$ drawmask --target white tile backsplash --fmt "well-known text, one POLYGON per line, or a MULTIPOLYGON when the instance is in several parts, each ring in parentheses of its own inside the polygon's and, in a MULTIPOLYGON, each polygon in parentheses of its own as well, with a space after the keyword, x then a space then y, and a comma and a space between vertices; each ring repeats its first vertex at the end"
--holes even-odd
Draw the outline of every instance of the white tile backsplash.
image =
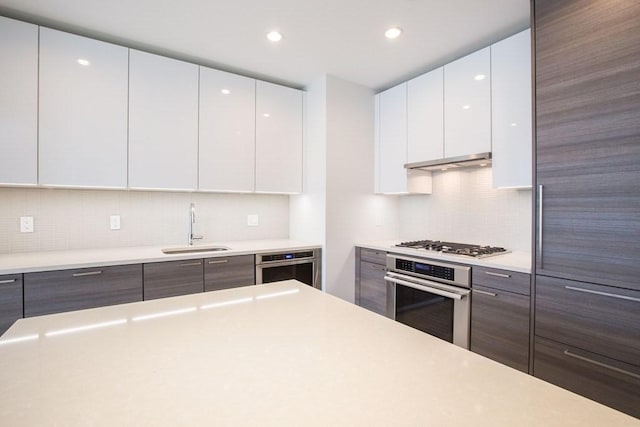
POLYGON ((421 239, 432 239, 506 247, 507 249, 530 252, 531 248, 531 189, 494 189, 491 185, 492 179, 491 168, 467 168, 459 170, 433 173, 433 194, 427 195, 404 196, 400 198, 400 238, 404 240, 421 239))
POLYGON ((0 253, 5 253, 111 247, 155 245, 184 245, 187 241, 190 202, 196 203, 196 221, 193 232, 204 236, 204 241, 269 239, 289 238, 289 195, 195 193, 175 192, 50 189, 26 188, 0 188, 0 253), (19 233, 19 216, 34 215, 35 233, 19 233), (121 230, 109 230, 109 215, 121 215, 121 230), (248 227, 247 214, 259 214, 259 226, 248 227))

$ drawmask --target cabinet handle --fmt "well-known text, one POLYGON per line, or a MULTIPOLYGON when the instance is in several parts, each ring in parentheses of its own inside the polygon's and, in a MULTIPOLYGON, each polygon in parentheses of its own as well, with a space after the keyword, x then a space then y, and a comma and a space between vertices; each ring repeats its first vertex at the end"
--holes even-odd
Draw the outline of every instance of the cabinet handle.
POLYGON ((496 297, 499 296, 495 293, 485 291, 474 289, 471 291, 474 293, 478 293, 484 295, 490 296, 492 297, 496 297))
POLYGON ((627 296, 592 290, 581 288, 570 286, 565 286, 565 289, 586 293, 602 296, 610 297, 620 299, 637 302, 640 302, 640 298, 638 298, 627 296))
POLYGON ((180 267, 194 266, 198 266, 201 265, 201 262, 194 262, 190 263, 184 263, 180 264, 180 267))
POLYGON ((101 269, 96 271, 87 272, 79 273, 75 273, 71 276, 76 277, 81 277, 88 276, 101 275, 102 273, 101 269))
POLYGON ((541 183, 538 187, 538 239, 538 257, 540 268, 543 269, 543 257, 542 259, 543 253, 543 187, 541 183))
POLYGON ((586 357, 578 355, 573 353, 568 350, 564 350, 564 355, 598 366, 629 376, 640 379, 640 375, 636 374, 632 372, 609 365, 586 357))
POLYGON ((16 282, 16 281, 15 277, 14 279, 2 280, 0 280, 0 284, 7 284, 16 282))
POLYGON ((487 275, 499 277, 504 278, 509 278, 512 276, 508 274, 497 273, 486 271, 485 272, 486 276, 487 275))
POLYGON ((209 259, 208 264, 221 264, 226 263, 229 261, 226 259, 222 260, 210 260, 209 259))

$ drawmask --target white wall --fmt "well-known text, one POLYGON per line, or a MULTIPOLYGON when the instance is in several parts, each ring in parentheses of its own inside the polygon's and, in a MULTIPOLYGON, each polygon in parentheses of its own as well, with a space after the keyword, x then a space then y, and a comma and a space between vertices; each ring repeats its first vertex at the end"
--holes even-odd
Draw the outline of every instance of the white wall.
POLYGON ((433 194, 427 195, 404 196, 400 198, 400 238, 404 240, 429 239, 497 246, 501 246, 511 250, 531 252, 531 190, 497 189, 491 188, 491 168, 469 168, 459 170, 433 173, 433 194))
POLYGON ((244 240, 271 238, 287 238, 289 233, 289 197, 281 195, 228 194, 198 193, 47 189, 0 188, 0 253, 150 245, 182 245, 187 243, 189 216, 189 204, 194 201, 196 208, 196 222, 194 232, 205 236, 205 241, 244 240), (19 216, 34 215, 35 233, 19 233, 19 216), (109 229, 109 215, 121 214, 121 230, 113 231, 109 229), (259 214, 259 227, 247 227, 247 214, 259 214))
POLYGON ((291 197, 291 238, 324 242, 323 285, 324 290, 348 301, 354 302, 355 285, 355 242, 395 238, 398 234, 397 207, 398 201, 396 197, 377 196, 373 194, 374 182, 373 160, 374 98, 371 89, 330 76, 324 76, 307 89, 308 122, 307 146, 308 154, 305 165, 305 194, 291 197))

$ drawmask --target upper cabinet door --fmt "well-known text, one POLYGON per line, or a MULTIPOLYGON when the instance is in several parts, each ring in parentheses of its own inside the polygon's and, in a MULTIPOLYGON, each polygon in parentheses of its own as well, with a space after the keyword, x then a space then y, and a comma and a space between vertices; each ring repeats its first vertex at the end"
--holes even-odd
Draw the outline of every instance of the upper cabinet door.
POLYGON ((258 81, 256 89, 256 191, 296 193, 302 191, 303 133, 303 93, 298 90, 269 83, 258 81))
POLYGON ((409 163, 441 159, 444 155, 444 106, 443 102, 444 92, 443 67, 440 68, 408 81, 407 95, 407 133, 408 153, 407 162, 409 163))
POLYGON ((128 49, 123 47, 42 27, 40 31, 40 90, 39 113, 39 180, 41 184, 125 188, 127 184, 127 116, 128 76, 128 49))
POLYGON ((407 161, 407 83, 402 83, 379 94, 379 122, 377 123, 379 136, 378 157, 379 164, 378 169, 379 176, 378 189, 380 193, 407 193, 407 173, 404 165, 407 161))
POLYGON ((253 191, 255 183, 255 80, 245 77, 203 67, 200 67, 199 128, 199 188, 206 190, 237 191, 253 191))
POLYGON ((444 66, 445 96, 445 157, 454 157, 491 151, 491 121, 490 78, 490 48, 487 47, 455 61, 444 66))
POLYGON ((38 26, 0 17, 0 100, 0 183, 13 184, 37 184, 37 115, 38 93, 38 26))
POLYGON ((187 189, 192 190, 197 188, 198 148, 198 66, 193 64, 130 49, 129 113, 129 186, 136 188, 173 189, 187 189))
POLYGON ((493 187, 530 187, 532 174, 531 84, 531 61, 530 30, 526 30, 491 46, 492 116, 493 187))

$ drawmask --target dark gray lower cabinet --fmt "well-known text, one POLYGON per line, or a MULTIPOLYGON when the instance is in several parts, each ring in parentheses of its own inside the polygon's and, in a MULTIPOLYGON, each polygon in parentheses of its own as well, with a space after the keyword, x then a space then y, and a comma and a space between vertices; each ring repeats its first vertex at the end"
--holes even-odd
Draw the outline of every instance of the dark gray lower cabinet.
POLYGON ((536 337, 535 342, 534 375, 539 378, 634 416, 640 418, 640 367, 625 363, 550 340, 536 337))
POLYGON ((213 291, 238 287, 255 285, 255 255, 242 255, 237 256, 209 258, 204 260, 204 291, 213 291))
POLYGON ((530 349, 530 286, 531 278, 529 274, 498 269, 474 266, 472 270, 471 329, 470 350, 524 372, 528 372, 530 349))
POLYGON ((0 336, 18 319, 23 317, 23 289, 22 274, 17 274, 15 275, 4 275, 0 276, 0 336))
POLYGON ((386 316, 387 312, 386 304, 387 302, 387 285, 384 279, 386 272, 386 253, 362 248, 364 249, 357 248, 356 271, 356 304, 379 314, 386 316))
POLYGON ((144 300, 148 300, 182 295, 203 292, 204 290, 204 264, 203 259, 191 259, 193 260, 171 261, 144 264, 144 300))
POLYGON ((142 264, 114 266, 42 272, 24 274, 24 316, 28 317, 132 302, 142 301, 142 264))
POLYGON ((530 299, 528 295, 523 295, 474 284, 472 293, 470 350, 494 360, 524 372, 528 372, 529 356, 530 299))

